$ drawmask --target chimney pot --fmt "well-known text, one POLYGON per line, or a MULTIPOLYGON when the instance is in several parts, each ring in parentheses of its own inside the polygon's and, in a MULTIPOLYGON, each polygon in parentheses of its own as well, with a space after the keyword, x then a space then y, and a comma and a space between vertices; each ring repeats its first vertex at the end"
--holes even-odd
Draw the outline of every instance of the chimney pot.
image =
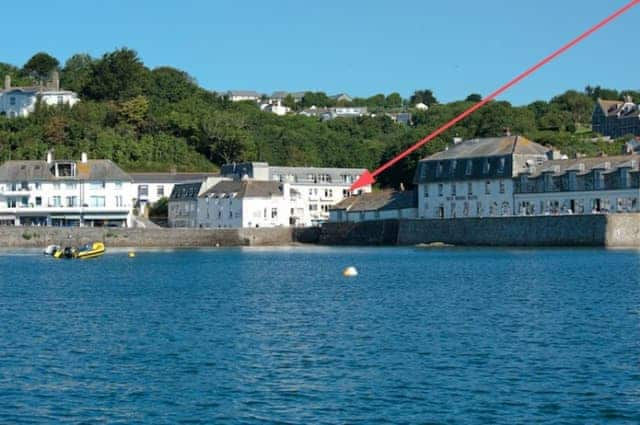
POLYGON ((53 150, 49 150, 48 152, 47 150, 46 160, 47 164, 51 164, 53 163, 54 155, 53 150))
POLYGON ((83 163, 83 164, 88 162, 88 156, 86 152, 82 152, 81 155, 81 163, 83 163))

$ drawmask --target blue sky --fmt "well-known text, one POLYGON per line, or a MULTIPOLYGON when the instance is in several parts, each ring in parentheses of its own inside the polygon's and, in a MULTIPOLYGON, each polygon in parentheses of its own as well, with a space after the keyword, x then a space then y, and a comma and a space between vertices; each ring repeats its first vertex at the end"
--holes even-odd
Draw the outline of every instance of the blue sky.
MULTIPOLYGON (((313 2, 296 0, 183 0, 179 1, 145 0, 89 0, 45 1, 11 1, 1 7, 7 16, 24 19, 3 19, 3 34, 12 36, 1 44, 0 61, 21 65, 36 51, 46 51, 63 62, 74 53, 85 52, 95 56, 122 46, 135 49, 149 67, 168 65, 188 71, 203 87, 213 90, 252 89, 268 93, 277 90, 322 90, 330 94, 341 92, 362 96, 396 91, 406 97, 416 89, 431 88, 442 102, 460 99, 472 92, 488 93, 623 5, 629 0, 469 0, 449 1, 421 0, 388 1, 376 0, 326 0, 313 2)), ((567 89, 582 89, 588 84, 617 88, 639 89, 640 60, 636 45, 640 35, 640 5, 500 98, 518 104, 548 98, 567 89)))

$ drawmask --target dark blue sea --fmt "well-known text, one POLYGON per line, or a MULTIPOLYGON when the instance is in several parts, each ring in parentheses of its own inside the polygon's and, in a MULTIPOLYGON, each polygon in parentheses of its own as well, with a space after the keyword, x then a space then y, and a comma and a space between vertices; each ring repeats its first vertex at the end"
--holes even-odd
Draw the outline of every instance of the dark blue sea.
POLYGON ((293 248, 139 252, 131 260, 123 250, 95 260, 55 260, 32 251, 0 252, 0 423, 243 424, 416 424, 435 423, 492 424, 566 423, 571 424, 640 424, 640 252, 592 249, 407 249, 293 248), (354 264, 360 271, 358 278, 342 278, 341 269, 354 264))

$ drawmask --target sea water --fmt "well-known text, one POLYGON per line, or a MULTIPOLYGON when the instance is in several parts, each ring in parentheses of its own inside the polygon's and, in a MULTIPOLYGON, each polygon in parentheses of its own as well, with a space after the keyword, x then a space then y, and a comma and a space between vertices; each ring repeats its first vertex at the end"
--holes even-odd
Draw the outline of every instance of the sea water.
POLYGON ((640 423, 640 254, 635 251, 612 251, 597 249, 528 249, 303 248, 138 251, 136 258, 129 258, 126 251, 112 252, 96 260, 55 260, 32 251, 0 252, 0 423, 303 423, 640 423), (343 268, 355 265, 360 273, 355 279, 342 277, 343 268))

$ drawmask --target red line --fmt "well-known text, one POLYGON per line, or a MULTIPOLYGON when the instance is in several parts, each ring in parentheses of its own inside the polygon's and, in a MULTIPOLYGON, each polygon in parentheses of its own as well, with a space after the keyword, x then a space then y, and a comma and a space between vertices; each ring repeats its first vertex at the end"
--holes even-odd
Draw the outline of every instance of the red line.
POLYGON ((640 0, 634 0, 617 11, 579 36, 567 44, 501 87, 478 103, 474 105, 415 144, 397 156, 375 170, 371 175, 376 176, 421 147, 485 105, 547 64, 588 37, 625 13, 635 6, 640 4, 640 0))

